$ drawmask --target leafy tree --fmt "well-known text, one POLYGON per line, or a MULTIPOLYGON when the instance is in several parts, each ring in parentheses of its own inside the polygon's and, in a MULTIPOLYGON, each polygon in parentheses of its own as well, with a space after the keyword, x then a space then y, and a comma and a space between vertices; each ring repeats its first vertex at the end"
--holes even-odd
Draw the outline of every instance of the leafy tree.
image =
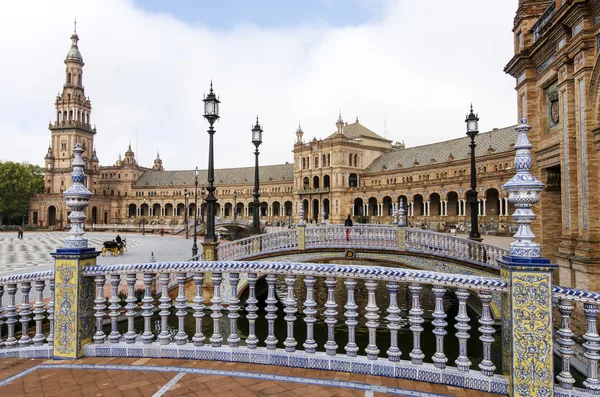
POLYGON ((3 221, 10 223, 21 223, 22 217, 28 213, 30 197, 34 194, 42 192, 44 183, 42 169, 38 166, 25 163, 5 162, 0 162, 0 215, 3 221))

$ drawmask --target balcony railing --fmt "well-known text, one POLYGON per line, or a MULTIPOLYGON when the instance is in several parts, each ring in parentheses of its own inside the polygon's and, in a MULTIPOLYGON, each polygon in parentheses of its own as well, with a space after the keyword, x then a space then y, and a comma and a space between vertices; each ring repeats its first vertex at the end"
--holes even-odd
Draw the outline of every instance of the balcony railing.
POLYGON ((312 188, 300 190, 296 191, 296 194, 302 195, 303 194, 312 194, 329 193, 330 189, 329 187, 325 188, 312 188))

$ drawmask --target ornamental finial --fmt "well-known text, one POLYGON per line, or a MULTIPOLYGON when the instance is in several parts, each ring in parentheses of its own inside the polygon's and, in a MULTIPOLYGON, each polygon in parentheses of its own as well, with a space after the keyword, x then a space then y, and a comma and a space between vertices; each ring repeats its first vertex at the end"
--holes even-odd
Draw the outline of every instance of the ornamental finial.
POLYGON ((517 232, 513 237, 517 240, 510 244, 510 255, 514 257, 531 258, 536 258, 541 257, 541 248, 539 244, 533 241, 536 237, 531 230, 530 225, 536 217, 531 207, 539 201, 541 191, 543 190, 544 184, 529 173, 532 166, 532 160, 530 152, 532 146, 528 138, 528 133, 531 128, 527 123, 527 118, 521 118, 520 123, 516 128, 518 134, 516 143, 514 147, 516 151, 514 167, 518 173, 502 187, 508 192, 509 196, 508 200, 517 207, 512 217, 519 226, 517 232))
POLYGON ((398 226, 401 227, 406 227, 406 218, 404 202, 403 198, 400 198, 400 200, 398 208, 398 218, 399 218, 398 222, 398 226))
POLYGON ((89 204, 92 194, 83 184, 85 179, 84 170, 85 164, 82 159, 82 154, 84 150, 78 142, 73 149, 74 157, 72 175, 72 185, 62 194, 66 201, 66 205, 72 210, 68 217, 71 224, 70 236, 65 239, 65 248, 88 248, 88 239, 82 235, 85 234, 83 225, 86 217, 83 211, 89 204))

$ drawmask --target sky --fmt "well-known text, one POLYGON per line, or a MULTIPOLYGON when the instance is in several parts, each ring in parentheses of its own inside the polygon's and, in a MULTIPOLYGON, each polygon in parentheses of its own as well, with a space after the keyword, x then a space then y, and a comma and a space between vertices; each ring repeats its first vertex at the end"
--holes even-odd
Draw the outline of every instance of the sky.
POLYGON ((517 1, 445 0, 306 0, 297 2, 272 0, 174 1, 152 0, 52 0, 0 2, 0 51, 4 56, 0 68, 0 160, 43 164, 50 137, 48 122, 55 121, 54 99, 64 83, 64 59, 69 49, 75 16, 80 49, 85 63, 83 82, 92 104, 91 122, 96 125, 95 145, 101 166, 113 164, 130 143, 140 165, 151 167, 158 150, 166 170, 208 168, 208 124, 203 117, 203 94, 208 92, 211 80, 222 105, 214 139, 216 168, 254 166, 251 130, 257 115, 264 130, 260 164, 292 163, 296 129, 301 122, 305 141, 324 138, 334 132, 339 112, 349 124, 359 118, 361 124, 382 136, 410 147, 465 136, 464 119, 471 103, 480 118, 480 131, 517 124, 515 81, 502 70, 513 54, 512 24, 517 1))

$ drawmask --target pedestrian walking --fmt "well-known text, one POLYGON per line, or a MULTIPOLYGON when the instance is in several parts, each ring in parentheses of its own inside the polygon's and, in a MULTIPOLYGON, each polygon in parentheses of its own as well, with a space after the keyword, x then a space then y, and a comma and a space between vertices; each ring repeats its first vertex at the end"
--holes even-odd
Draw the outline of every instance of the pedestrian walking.
MULTIPOLYGON (((348 215, 347 219, 346 219, 344 224, 346 227, 352 227, 353 225, 353 223, 350 215, 348 215)), ((346 230, 346 241, 349 241, 350 233, 350 229, 348 228, 346 230)))

